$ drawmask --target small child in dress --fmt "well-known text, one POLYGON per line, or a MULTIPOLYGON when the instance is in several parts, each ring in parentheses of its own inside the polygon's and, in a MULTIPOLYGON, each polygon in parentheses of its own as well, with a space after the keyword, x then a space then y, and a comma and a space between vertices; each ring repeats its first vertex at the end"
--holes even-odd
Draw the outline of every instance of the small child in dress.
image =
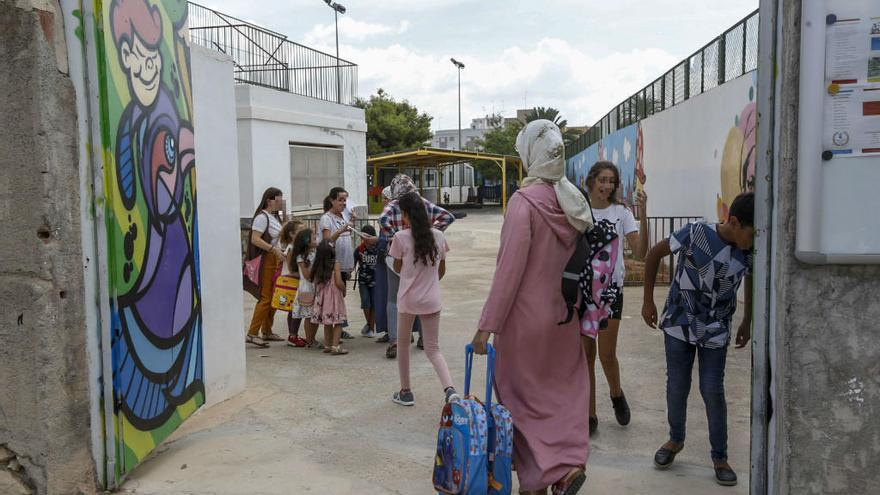
MULTIPOLYGON (((300 275, 293 254, 293 247, 296 236, 304 227, 304 223, 297 220, 293 220, 286 223, 283 227, 279 237, 280 242, 283 255, 281 276, 287 276, 299 279, 300 275)), ((287 338, 287 345, 294 347, 305 347, 306 341, 298 336, 302 318, 294 317, 292 311, 287 314, 287 321, 289 334, 287 338)))
POLYGON ((334 355, 345 355, 349 352, 341 346, 340 342, 342 331, 342 325, 347 319, 346 309, 344 300, 346 285, 342 278, 340 262, 336 260, 335 249, 327 240, 323 240, 317 247, 316 254, 311 273, 316 295, 311 322, 316 325, 324 325, 324 352, 334 355))
MULTIPOLYGON (((375 306, 375 293, 376 281, 375 274, 378 257, 378 246, 374 244, 369 246, 363 240, 355 252, 355 265, 358 270, 357 281, 361 302, 361 308, 364 313, 366 323, 361 332, 362 337, 375 338, 375 306)), ((375 238, 376 232, 371 225, 364 225, 360 231, 375 238)))
POLYGON ((314 340, 317 332, 317 326, 311 322, 315 297, 315 290, 313 282, 312 269, 315 257, 315 244, 313 231, 309 229, 304 229, 299 231, 295 237, 290 255, 297 268, 300 278, 300 282, 297 294, 290 316, 294 319, 305 320, 305 347, 316 348, 321 346, 314 340))

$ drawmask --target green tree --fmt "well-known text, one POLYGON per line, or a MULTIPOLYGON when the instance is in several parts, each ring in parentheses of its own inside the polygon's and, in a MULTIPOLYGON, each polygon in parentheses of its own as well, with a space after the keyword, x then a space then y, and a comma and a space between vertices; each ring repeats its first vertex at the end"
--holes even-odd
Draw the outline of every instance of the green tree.
POLYGON ((541 119, 549 120, 557 125, 562 133, 565 145, 567 146, 573 142, 580 136, 580 132, 573 129, 568 129, 567 124, 567 120, 563 119, 558 109, 550 107, 534 107, 525 114, 525 120, 524 124, 541 119))
MULTIPOLYGON (((477 140, 476 144, 482 152, 506 155, 518 156, 515 146, 517 135, 524 125, 518 121, 505 124, 504 119, 499 115, 494 115, 490 117, 489 122, 491 129, 485 133, 483 137, 477 140)), ((480 174, 482 178, 493 180, 501 179, 501 172, 495 162, 479 161, 474 164, 476 169, 480 174)))
POLYGON ((366 99, 357 98, 355 106, 364 109, 366 122, 368 127, 366 139, 368 156, 386 152, 398 151, 420 147, 433 136, 430 129, 432 117, 425 113, 420 113, 417 108, 405 100, 399 102, 380 88, 375 94, 366 99))

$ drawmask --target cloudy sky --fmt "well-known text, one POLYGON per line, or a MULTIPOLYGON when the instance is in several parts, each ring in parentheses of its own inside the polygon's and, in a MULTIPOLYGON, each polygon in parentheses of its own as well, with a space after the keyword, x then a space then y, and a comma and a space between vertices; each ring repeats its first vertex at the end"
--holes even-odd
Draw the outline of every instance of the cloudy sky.
MULTIPOLYGON (((457 127, 457 73, 449 58, 454 57, 467 65, 462 74, 462 126, 468 125, 470 119, 494 112, 512 116, 519 107, 550 106, 560 109, 571 125, 590 125, 617 104, 757 8, 758 0, 535 0, 529 1, 475 0, 339 0, 348 9, 339 22, 340 56, 359 65, 359 93, 366 97, 381 87, 396 98, 407 100, 434 117, 434 130, 457 127)), ((285 34, 292 40, 329 53, 335 52, 333 11, 320 0, 200 0, 201 4, 285 34)))

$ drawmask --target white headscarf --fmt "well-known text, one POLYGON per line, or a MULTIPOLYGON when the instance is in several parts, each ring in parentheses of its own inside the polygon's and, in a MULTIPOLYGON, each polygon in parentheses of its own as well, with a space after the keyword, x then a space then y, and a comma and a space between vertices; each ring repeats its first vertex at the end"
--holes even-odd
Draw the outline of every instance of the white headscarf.
POLYGON ((391 188, 390 186, 386 186, 382 191, 382 195, 386 200, 390 201, 393 199, 392 195, 391 188))
POLYGON ((559 128, 551 121, 542 119, 530 122, 522 129, 517 137, 516 146, 524 165, 528 172, 528 177, 523 180, 523 187, 542 181, 553 185, 560 205, 570 225, 582 233, 593 225, 591 212, 586 199, 577 187, 570 183, 565 176, 564 142, 559 128))

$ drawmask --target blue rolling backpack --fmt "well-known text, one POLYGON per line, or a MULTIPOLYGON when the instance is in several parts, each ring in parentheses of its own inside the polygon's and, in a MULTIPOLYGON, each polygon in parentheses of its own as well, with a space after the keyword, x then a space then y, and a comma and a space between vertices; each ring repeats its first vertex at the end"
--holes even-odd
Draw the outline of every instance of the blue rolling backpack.
POLYGON ((433 475, 434 488, 441 494, 456 495, 510 495, 512 486, 513 421, 509 412, 503 405, 491 402, 495 353, 494 348, 488 343, 488 356, 485 404, 469 394, 474 352, 471 344, 466 346, 465 399, 446 404, 443 409, 438 434, 437 447, 433 475))

